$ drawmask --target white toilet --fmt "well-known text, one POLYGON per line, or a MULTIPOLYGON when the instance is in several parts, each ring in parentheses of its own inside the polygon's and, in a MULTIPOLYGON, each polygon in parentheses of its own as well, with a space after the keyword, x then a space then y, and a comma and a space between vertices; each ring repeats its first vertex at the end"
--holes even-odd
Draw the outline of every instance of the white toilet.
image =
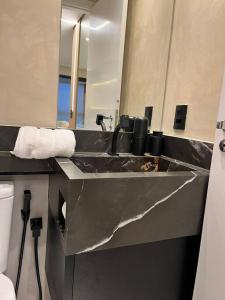
POLYGON ((12 213, 14 194, 14 187, 13 183, 9 182, 0 182, 0 300, 16 300, 15 292, 13 284, 9 278, 2 273, 6 271, 7 265, 8 254, 9 246, 10 235, 11 225, 12 213))

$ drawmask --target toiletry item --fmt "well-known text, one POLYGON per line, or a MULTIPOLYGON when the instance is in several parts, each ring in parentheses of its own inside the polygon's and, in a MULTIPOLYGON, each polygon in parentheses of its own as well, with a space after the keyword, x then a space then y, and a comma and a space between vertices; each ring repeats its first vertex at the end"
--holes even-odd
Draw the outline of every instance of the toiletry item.
POLYGON ((162 155, 163 151, 163 145, 164 141, 163 132, 159 131, 153 131, 153 134, 149 135, 148 136, 148 140, 147 145, 148 149, 145 151, 148 152, 154 156, 158 156, 162 155))
POLYGON ((185 130, 186 120, 188 105, 177 105, 176 108, 174 122, 174 126, 173 128, 177 130, 185 130))
POLYGON ((135 155, 140 156, 144 155, 145 151, 145 146, 147 134, 148 126, 148 120, 145 118, 136 118, 134 122, 133 141, 132 153, 135 155))
POLYGON ((129 127, 124 129, 125 132, 133 132, 134 128, 134 122, 136 118, 134 117, 129 117, 129 127))
POLYGON ((148 120, 148 128, 149 132, 150 132, 152 117, 153 110, 153 106, 146 106, 145 109, 145 118, 149 119, 148 120))
POLYGON ((152 134, 149 133, 149 131, 146 138, 145 149, 145 153, 149 153, 150 155, 151 148, 152 138, 152 134))

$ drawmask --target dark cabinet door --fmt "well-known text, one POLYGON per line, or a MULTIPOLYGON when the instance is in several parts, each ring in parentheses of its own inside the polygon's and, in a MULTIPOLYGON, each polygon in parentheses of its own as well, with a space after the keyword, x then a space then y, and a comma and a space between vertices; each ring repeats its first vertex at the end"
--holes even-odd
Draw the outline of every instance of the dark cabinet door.
POLYGON ((73 300, 172 300, 191 300, 192 296, 196 271, 200 237, 188 237, 165 241, 157 242, 141 245, 88 253, 76 256, 75 265, 73 296, 73 300))

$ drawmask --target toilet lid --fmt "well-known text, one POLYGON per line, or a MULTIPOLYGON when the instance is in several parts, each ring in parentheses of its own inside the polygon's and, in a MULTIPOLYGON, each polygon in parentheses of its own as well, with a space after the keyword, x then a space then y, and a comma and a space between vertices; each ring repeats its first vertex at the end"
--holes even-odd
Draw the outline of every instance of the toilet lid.
POLYGON ((0 274, 0 299, 9 300, 16 300, 15 292, 14 287, 12 282, 9 278, 2 274, 0 274))

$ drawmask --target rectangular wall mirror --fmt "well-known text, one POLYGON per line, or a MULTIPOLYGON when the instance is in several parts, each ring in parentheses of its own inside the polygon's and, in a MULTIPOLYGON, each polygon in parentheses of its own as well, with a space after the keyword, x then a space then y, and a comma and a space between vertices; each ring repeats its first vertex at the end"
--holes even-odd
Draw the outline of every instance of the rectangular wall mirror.
POLYGON ((94 130, 103 130, 112 131, 117 123, 119 115, 126 114, 137 117, 143 117, 146 106, 153 106, 152 125, 154 130, 159 130, 161 125, 166 77, 173 16, 174 0, 163 1, 151 0, 151 9, 152 13, 143 19, 141 12, 143 8, 134 1, 122 0, 62 0, 62 6, 59 75, 57 127, 61 127, 94 130), (96 124, 97 115, 103 115, 104 127, 96 124), (148 77, 142 75, 148 73, 148 77))
POLYGON ((2 9, 1 42, 0 121, 0 125, 28 125, 44 127, 55 127, 113 131, 118 121, 118 117, 123 114, 135 117, 144 117, 145 107, 152 107, 151 131, 159 130, 168 135, 214 142, 215 126, 224 73, 225 51, 225 1, 197 0, 190 1, 180 0, 66 0, 55 1, 48 0, 45 8, 37 1, 25 10, 23 6, 15 7, 6 1, 2 9), (174 125, 178 120, 175 115, 177 108, 183 105, 187 106, 184 126, 174 125), (96 125, 96 115, 102 115, 104 126, 96 125), (22 16, 22 20, 14 16, 22 16))

